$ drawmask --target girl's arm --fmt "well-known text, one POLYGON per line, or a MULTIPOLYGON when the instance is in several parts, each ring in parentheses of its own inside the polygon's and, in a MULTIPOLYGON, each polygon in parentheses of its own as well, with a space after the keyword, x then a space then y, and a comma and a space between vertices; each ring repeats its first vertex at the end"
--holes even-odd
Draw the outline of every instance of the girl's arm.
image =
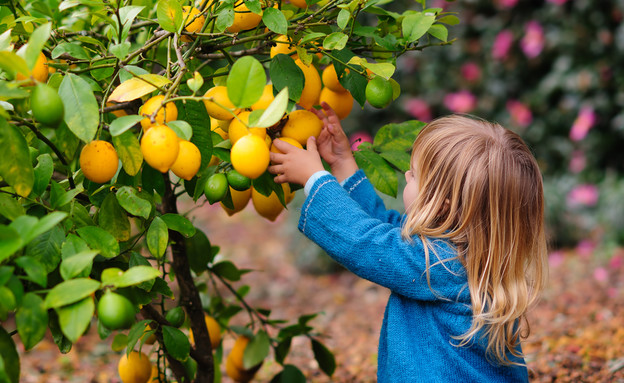
POLYGON ((390 289, 394 292, 413 299, 426 300, 449 299, 453 301, 460 299, 468 304, 470 300, 466 285, 466 276, 459 261, 450 259, 456 256, 449 243, 441 240, 435 242, 436 251, 429 251, 430 263, 429 273, 430 279, 428 284, 427 277, 427 264, 423 244, 417 237, 410 243, 402 238, 399 228, 372 217, 356 202, 348 196, 347 190, 341 187, 333 176, 327 175, 320 178, 314 185, 302 208, 299 229, 308 237, 320 246, 334 259, 359 276, 390 289), (440 258, 448 261, 438 264, 440 258))

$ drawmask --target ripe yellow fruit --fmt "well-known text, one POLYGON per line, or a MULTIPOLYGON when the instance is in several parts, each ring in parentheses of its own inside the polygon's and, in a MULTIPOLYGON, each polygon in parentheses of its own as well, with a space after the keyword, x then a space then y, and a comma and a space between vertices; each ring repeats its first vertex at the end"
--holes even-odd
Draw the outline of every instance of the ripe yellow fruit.
POLYGON ((150 377, 148 381, 148 383, 165 382, 166 378, 165 374, 161 372, 159 376, 158 367, 154 364, 152 367, 152 372, 150 377))
POLYGON ((335 92, 328 88, 324 88, 321 92, 320 98, 320 102, 326 102, 336 113, 336 114, 341 120, 347 117, 350 113, 352 109, 354 101, 353 96, 348 92, 340 92, 342 93, 335 92))
POLYGON ((247 126, 251 112, 247 111, 243 111, 237 115, 237 118, 233 119, 229 127, 228 133, 230 140, 233 145, 241 138, 251 133, 259 137, 264 140, 267 135, 266 132, 266 128, 247 127, 247 126))
POLYGON ((227 208, 221 201, 221 205, 228 215, 231 216, 236 213, 242 211, 247 205, 251 197, 251 189, 239 191, 236 190, 229 186, 229 190, 231 197, 233 203, 234 209, 227 208))
POLYGON ((140 115, 147 117, 140 121, 141 125, 145 131, 155 125, 161 125, 167 122, 176 120, 178 116, 177 108, 173 102, 167 102, 163 107, 162 103, 165 98, 165 95, 157 95, 147 100, 141 108, 140 115), (158 110, 154 118, 154 123, 151 122, 150 116, 158 110))
POLYGON ((322 86, 321 78, 315 67, 311 64, 307 67, 300 59, 296 59, 295 62, 298 67, 302 70, 305 78, 305 84, 300 98, 298 104, 304 108, 309 109, 319 104, 319 99, 322 86))
POLYGON ((308 6, 305 0, 289 0, 290 3, 299 8, 300 8, 304 9, 308 7, 308 6))
MULTIPOLYGON (((119 109, 111 112, 111 113, 117 117, 120 117, 127 116, 127 114, 124 109, 119 109)), ((107 102, 106 107, 107 105, 107 107, 116 105, 116 103, 114 102, 107 102)))
MULTIPOLYGON (((286 137, 279 137, 281 138, 277 138, 277 140, 283 141, 288 143, 300 149, 303 149, 302 145, 296 140, 294 138, 286 137)), ((275 148, 274 141, 273 142, 270 148, 270 151, 276 153, 282 153, 279 149, 275 148)))
POLYGON ((275 39, 276 45, 270 48, 270 57, 272 58, 278 54, 284 54, 289 55, 297 51, 293 43, 292 45, 287 35, 280 35, 275 39))
POLYGON ((230 154, 232 166, 241 174, 252 179, 256 179, 266 171, 270 161, 270 154, 265 140, 254 134, 249 133, 245 136, 238 139, 232 147, 230 154))
POLYGON ((147 383, 152 374, 152 365, 147 355, 142 352, 132 351, 128 357, 124 352, 118 364, 118 370, 122 383, 147 383))
MULTIPOLYGON (((341 93, 342 92, 348 92, 340 83, 338 78, 337 73, 333 64, 331 64, 324 69, 322 73, 322 81, 325 87, 326 88, 330 89, 335 92, 341 93)), ((345 70, 348 71, 348 69, 345 70)))
POLYGON ((243 358, 244 352, 249 342, 249 338, 240 335, 236 340, 234 345, 230 353, 226 359, 226 374, 232 379, 237 382, 248 382, 252 380, 256 372, 258 371, 262 364, 261 363, 249 369, 245 369, 243 365, 243 358))
MULTIPOLYGON (((46 57, 41 51, 37 59, 34 67, 31 72, 31 76, 35 81, 43 83, 47 82, 48 77, 49 73, 47 61, 48 61, 46 57)), ((21 73, 17 73, 16 80, 25 80, 28 78, 21 73)))
POLYGON ((165 125, 157 125, 146 131, 141 140, 141 151, 146 162, 155 169, 163 173, 167 172, 176 160, 179 152, 179 139, 174 131, 165 125))
MULTIPOLYGON (((217 348, 220 344, 221 340, 221 327, 217 321, 211 316, 206 314, 205 317, 205 321, 210 338, 211 344, 213 350, 217 348)), ((190 342, 194 344, 194 339, 192 330, 189 330, 189 336, 190 342)))
POLYGON ((94 140, 88 144, 82 149, 79 160, 82 171, 86 178, 93 182, 100 183, 104 183, 109 181, 113 178, 117 171, 119 163, 119 159, 116 151, 112 144, 108 142, 100 140, 94 140))
POLYGON ((311 136, 318 138, 323 127, 323 123, 314 113, 307 110, 296 110, 289 114, 288 119, 283 128, 281 133, 282 137, 287 137, 292 138, 299 142, 302 145, 306 145, 308 138, 311 136))
POLYGON ((236 113, 236 108, 229 98, 227 92, 227 86, 215 86, 207 91, 204 95, 203 101, 208 114, 212 117, 218 120, 231 120, 236 113))
POLYGON ((210 129, 220 135, 224 140, 228 138, 228 134, 227 130, 226 130, 229 126, 230 121, 228 120, 229 121, 218 120, 212 117, 210 117, 210 129), (221 124, 225 125, 226 129, 225 129, 221 126, 223 125, 221 124), (223 124, 224 122, 227 124, 223 124))
POLYGON ((205 17, 201 14, 199 10, 193 7, 189 6, 183 6, 183 19, 186 23, 184 28, 186 32, 191 33, 195 33, 200 32, 203 26, 205 21, 205 17))
POLYGON ((254 103, 251 107, 252 110, 267 109, 274 99, 273 90, 273 86, 272 84, 268 84, 264 87, 262 95, 259 100, 254 103))
MULTIPOLYGON (((265 196, 259 193, 256 189, 252 188, 252 202, 255 209, 259 215, 273 222, 285 208, 280 201, 276 193, 272 192, 270 196, 265 196)), ((282 187, 284 191, 285 202, 288 203, 293 198, 289 185, 283 182, 282 187)))
POLYGON ((226 29, 228 32, 235 33, 242 31, 253 29, 259 25, 262 19, 262 15, 255 14, 248 9, 244 2, 239 3, 241 4, 234 8, 235 15, 234 16, 234 21, 232 25, 226 29))
MULTIPOLYGON (((146 338, 144 343, 150 345, 154 344, 157 339, 157 338, 154 332, 146 338)), ((145 327, 144 334, 141 338, 145 338, 147 333, 148 332, 152 331, 152 329, 150 325, 148 325, 145 327)))
POLYGON ((177 176, 188 181, 190 181, 197 173, 200 167, 201 161, 201 154, 198 148, 194 144, 189 141, 183 140, 179 140, 179 151, 174 163, 171 165, 170 170, 177 176))

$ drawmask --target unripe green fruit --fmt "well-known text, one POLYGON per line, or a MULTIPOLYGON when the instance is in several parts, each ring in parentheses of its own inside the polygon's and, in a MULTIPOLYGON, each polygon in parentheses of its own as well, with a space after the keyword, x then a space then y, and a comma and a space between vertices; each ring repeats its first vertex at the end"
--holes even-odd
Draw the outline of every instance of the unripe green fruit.
POLYGON ((234 190, 241 191, 248 190, 251 186, 251 179, 241 174, 233 168, 232 170, 228 171, 226 175, 228 183, 234 190))
POLYGON ((31 95, 31 107, 34 119, 41 123, 55 127, 59 125, 63 121, 64 113, 64 106, 61 98, 55 89, 46 84, 38 83, 31 95))
POLYGON ((166 313, 165 318, 172 326, 177 328, 179 327, 184 323, 185 319, 185 315, 184 310, 180 307, 175 307, 170 310, 166 313))
POLYGON ((99 321, 107 328, 113 330, 130 328, 134 322, 135 316, 135 309, 132 303, 125 297, 119 294, 109 291, 107 291, 99 300, 97 308, 99 321))
POLYGON ((366 87, 365 92, 366 98, 370 105, 376 108, 384 108, 392 101, 393 91, 392 85, 390 81, 383 78, 379 76, 375 76, 374 78, 369 81, 366 87))
POLYGON ((224 198, 227 193, 228 189, 228 182, 225 174, 221 173, 216 173, 211 176, 207 181, 204 188, 204 193, 210 204, 220 201, 224 198))

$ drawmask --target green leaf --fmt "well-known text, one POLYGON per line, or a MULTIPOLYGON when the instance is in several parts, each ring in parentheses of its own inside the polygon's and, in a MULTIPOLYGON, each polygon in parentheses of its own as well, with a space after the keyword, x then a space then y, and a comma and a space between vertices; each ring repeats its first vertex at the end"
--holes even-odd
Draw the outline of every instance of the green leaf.
POLYGON ((148 248, 151 254, 158 259, 162 258, 167 248, 168 244, 168 235, 167 226, 163 219, 159 217, 155 217, 150 226, 147 232, 146 239, 148 248))
POLYGON ((95 305, 92 297, 89 296, 77 302, 61 308, 57 308, 60 326, 63 333, 71 342, 75 343, 87 329, 93 316, 95 309, 95 305))
POLYGON ((107 258, 112 258, 118 255, 120 251, 118 242, 112 235, 103 229, 95 226, 87 226, 77 229, 77 233, 82 239, 86 241, 90 248, 98 250, 103 257, 107 258))
POLYGON ((272 126, 279 122, 283 116, 286 111, 288 104, 289 95, 288 88, 286 87, 280 91, 271 103, 258 119, 255 123, 250 115, 249 123, 254 126, 263 128, 267 128, 272 126))
POLYGON ((192 223, 186 218, 178 214, 173 214, 169 213, 163 215, 160 217, 166 224, 169 229, 179 232, 188 238, 196 234, 196 230, 192 223))
POLYGON ((446 42, 448 38, 448 30, 445 26, 438 24, 434 24, 429 28, 428 33, 440 40, 446 42))
POLYGON ((278 54, 271 60, 269 72, 274 87, 278 92, 287 87, 290 100, 299 100, 304 86, 305 78, 303 73, 290 56, 282 54, 278 54))
POLYGON ((348 41, 348 35, 341 32, 334 32, 329 35, 324 39, 323 44, 323 48, 327 50, 339 50, 343 49, 348 41))
POLYGON ((228 280, 233 281, 238 281, 242 275, 248 272, 248 270, 242 270, 237 268, 232 262, 228 261, 222 261, 212 266, 211 271, 216 274, 228 280))
POLYGON ((88 82, 76 75, 68 73, 63 79, 59 88, 58 92, 63 100, 65 116, 65 121, 70 129, 78 138, 87 143, 94 139, 99 123, 99 116, 98 103, 88 82))
POLYGON ((45 299, 45 308, 55 308, 71 304, 81 300, 87 297, 100 288, 100 282, 87 278, 80 278, 76 279, 68 280, 57 285, 49 291, 45 299))
POLYGON ((109 128, 110 133, 113 137, 118 136, 134 126, 141 121, 145 117, 137 115, 129 115, 125 116, 119 117, 112 121, 109 128))
POLYGON ((118 189, 116 193, 116 197, 121 207, 125 209, 129 213, 133 215, 141 217, 145 219, 149 218, 152 208, 151 202, 141 198, 139 194, 136 189, 130 186, 123 186, 118 189))
POLYGON ((98 217, 99 226, 110 233, 119 241, 127 241, 130 237, 131 231, 130 222, 126 212, 121 207, 114 193, 109 193, 104 200, 99 210, 98 217))
POLYGON ((195 102, 188 102, 183 104, 178 108, 179 114, 178 118, 187 122, 191 125, 193 132, 191 142, 195 144, 199 150, 201 155, 201 163, 199 171, 200 172, 205 169, 211 159, 213 147, 210 130, 207 126, 207 121, 209 121, 209 117, 203 103, 195 102))
POLYGON ((8 194, 1 193, 0 196, 0 214, 11 221, 25 214, 25 211, 22 205, 13 197, 8 194))
POLYGON ((305 375, 301 372, 299 368, 293 365, 288 364, 284 366, 283 370, 272 379, 270 383, 303 383, 307 382, 305 375))
POLYGON ((360 150, 355 152, 354 153, 357 164, 365 173, 375 188, 384 193, 393 197, 396 197, 398 188, 398 179, 395 171, 380 155, 369 149, 363 149, 360 145, 360 150))
POLYGON ((113 351, 118 352, 122 351, 127 348, 128 344, 128 335, 121 333, 117 332, 119 333, 116 333, 111 344, 111 348, 113 351))
POLYGON ((384 78, 387 80, 394 74, 396 67, 391 63, 365 63, 364 67, 368 68, 371 72, 384 78))
POLYGON ((407 152, 411 150, 413 144, 419 132, 426 124, 423 122, 415 120, 410 120, 397 124, 388 124, 379 129, 375 136, 373 143, 373 148, 377 151, 381 152, 392 151, 403 151, 407 152))
POLYGON ((52 181, 51 191, 50 202, 51 207, 56 209, 64 206, 71 202, 76 196, 84 191, 83 185, 78 185, 76 188, 66 191, 56 182, 52 181))
POLYGON ((336 367, 336 363, 334 355, 320 342, 315 339, 311 339, 312 347, 315 359, 318 363, 322 371, 329 376, 332 376, 334 372, 336 367))
POLYGON ((47 273, 51 272, 57 267, 61 260, 61 253, 60 249, 65 238, 64 230, 59 227, 56 227, 45 233, 40 235, 34 239, 27 245, 26 254, 38 260, 45 268, 47 273))
POLYGON ((20 373, 20 358, 12 338, 1 325, 0 328, 0 359, 3 363, 3 368, 0 368, 0 378, 4 373, 4 377, 7 378, 9 383, 19 383, 20 373))
POLYGON ((216 23, 217 30, 222 31, 233 24, 235 18, 235 14, 232 2, 223 2, 227 5, 218 12, 216 23))
POLYGON ((433 24, 435 20, 435 15, 432 14, 417 13, 413 14, 410 14, 404 17, 402 23, 402 32, 405 39, 409 42, 414 42, 422 37, 429 29, 433 24))
POLYGON ((119 288, 137 285, 138 284, 155 279, 161 275, 160 271, 150 266, 135 266, 130 268, 117 278, 116 279, 114 285, 119 288))
POLYGON ((169 32, 175 32, 179 31, 182 25, 183 21, 183 11, 181 6, 179 0, 159 0, 157 6, 157 17, 159 25, 165 30, 169 32))
POLYGON ((45 267, 38 260, 31 256, 22 256, 16 260, 16 264, 24 270, 29 280, 35 283, 44 288, 47 286, 47 272, 45 267))
POLYGON ((196 230, 195 235, 185 240, 186 244, 187 256, 191 269, 198 275, 207 270, 208 264, 213 258, 210 241, 203 231, 199 230, 196 230))
POLYGON ((54 167, 53 160, 50 154, 46 153, 38 156, 38 163, 34 170, 34 183, 32 193, 37 196, 41 195, 46 189, 49 184, 54 171, 54 167))
POLYGON ((380 153, 383 158, 396 167, 402 172, 407 172, 410 168, 410 164, 411 158, 410 154, 404 151, 388 151, 380 153))
POLYGON ((460 21, 458 17, 454 15, 447 15, 442 17, 437 20, 440 23, 444 23, 448 25, 456 25, 460 23, 460 21))
POLYGON ((66 53, 72 57, 79 59, 85 60, 89 60, 90 58, 87 52, 83 47, 83 46, 77 43, 71 42, 63 42, 59 44, 52 50, 51 55, 52 58, 55 59, 59 58, 60 56, 66 53))
POLYGON ((15 319, 18 333, 25 349, 30 350, 44 338, 48 324, 48 314, 45 308, 43 299, 34 293, 30 292, 22 297, 20 308, 18 308, 15 319))
POLYGON ((122 163, 122 167, 127 174, 134 177, 139 171, 143 162, 143 156, 140 147, 139 141, 131 131, 127 131, 119 135, 112 137, 112 142, 122 163))
POLYGON ((171 128, 177 135, 180 138, 187 141, 191 140, 193 134, 193 130, 191 126, 188 122, 181 120, 176 120, 174 121, 167 122, 167 126, 171 128))
POLYGON ((270 340, 268 334, 264 330, 260 330, 249 342, 247 346, 244 351, 243 358, 243 367, 246 369, 250 369, 261 363, 268 355, 270 350, 270 340))
POLYGON ((141 339, 146 332, 146 327, 150 324, 151 320, 142 320, 132 325, 132 326, 128 332, 128 334, 124 341, 125 344, 123 345, 126 350, 127 354, 134 350, 137 342, 141 339))
POLYGON ((342 31, 347 26, 349 21, 351 17, 351 13, 349 10, 345 9, 341 9, 339 13, 338 14, 336 21, 337 21, 337 25, 342 31))
POLYGON ((8 287, 4 286, 0 286, 0 321, 6 321, 8 317, 8 314, 16 309, 17 305, 16 299, 13 293, 8 287))
POLYGON ((17 73, 21 73, 25 76, 29 76, 30 72, 26 63, 24 59, 13 52, 7 51, 2 51, 0 54, 0 68, 9 74, 10 74, 11 78, 15 77, 17 73))
MULTIPOLYGON (((68 280, 80 275, 86 268, 90 272, 93 260, 98 253, 98 251, 90 250, 86 250, 63 259, 61 263, 60 270, 61 275, 64 280, 68 280)), ((88 272, 86 275, 81 275, 84 277, 88 276, 88 272)))
POLYGON ((229 98, 234 105, 240 108, 246 108, 250 106, 260 99, 266 84, 266 76, 264 68, 260 62, 252 56, 245 56, 235 61, 228 75, 226 84, 229 98))
POLYGON ((265 26, 270 30, 278 34, 285 35, 288 31, 288 22, 284 14, 278 9, 270 7, 263 10, 262 20, 265 26))
POLYGON ((25 244, 23 243, 19 234, 14 228, 4 225, 0 225, 0 262, 14 254, 17 251, 22 248, 25 244))
POLYGON ((34 170, 30 158, 28 145, 24 137, 17 127, 8 123, 4 118, 0 117, 0 148, 3 158, 0 162, 0 177, 13 188, 18 195, 26 197, 30 194, 34 184, 34 170))
POLYGON ((161 88, 171 82, 167 77, 149 73, 141 74, 142 70, 133 70, 133 72, 137 71, 137 77, 133 77, 121 83, 111 94, 107 100, 120 103, 135 100, 148 94, 159 88, 161 88))
POLYGON ((27 64, 30 69, 33 69, 46 42, 49 39, 51 30, 51 23, 47 23, 40 26, 32 32, 29 41, 25 50, 25 59, 27 64))
POLYGON ((164 343, 167 353, 176 359, 181 361, 186 360, 189 355, 190 351, 190 345, 188 337, 180 330, 176 328, 169 326, 162 326, 163 339, 164 343))

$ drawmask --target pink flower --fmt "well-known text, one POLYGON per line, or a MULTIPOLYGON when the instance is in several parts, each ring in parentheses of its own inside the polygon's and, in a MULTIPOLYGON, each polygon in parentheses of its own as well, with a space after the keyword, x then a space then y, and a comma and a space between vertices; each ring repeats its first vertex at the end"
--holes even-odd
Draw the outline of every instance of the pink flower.
POLYGON ((569 135, 572 141, 580 141, 584 139, 590 130, 596 122, 597 118, 594 109, 591 107, 583 107, 580 111, 571 128, 569 135))
POLYGON ((541 52, 544 46, 545 41, 543 29, 539 23, 535 21, 529 21, 525 28, 525 34, 520 43, 521 48, 527 57, 531 59, 537 57, 541 52))
POLYGON ((411 98, 406 101, 404 105, 405 110, 412 116, 420 121, 427 122, 431 121, 432 117, 432 113, 430 107, 427 102, 422 99, 418 98, 411 98))
POLYGON ((593 252, 596 247, 596 245, 593 241, 589 240, 582 240, 577 244, 576 251, 580 257, 585 258, 589 258, 593 252))
POLYGON ((369 133, 365 132, 357 132, 350 136, 351 149, 354 151, 358 150, 358 148, 362 143, 367 142, 371 143, 373 142, 373 138, 372 137, 369 133))
POLYGON ((476 96, 466 90, 448 94, 444 98, 444 106, 454 113, 468 113, 472 111, 476 106, 477 102, 476 96))
POLYGON ((468 62, 464 64, 463 64, 460 69, 462 77, 466 79, 466 80, 470 82, 474 82, 478 81, 481 77, 481 70, 479 66, 475 63, 473 62, 468 62))
POLYGON ((531 124, 532 120, 532 113, 530 109, 526 105, 519 101, 515 100, 511 100, 506 103, 507 110, 510 114, 512 123, 521 127, 526 127, 531 124))
POLYGON ((590 184, 579 184, 569 192, 567 196, 567 204, 573 207, 576 206, 594 206, 598 201, 599 196, 599 192, 598 188, 594 185, 590 184))
POLYGON ((569 170, 574 173, 579 173, 585 168, 586 164, 586 157, 583 151, 579 150, 575 150, 572 154, 572 157, 569 164, 569 170))
POLYGON ((563 264, 564 260, 564 256, 563 252, 559 251, 555 251, 551 253, 550 252, 548 259, 550 267, 555 268, 556 268, 563 264))
POLYGON ((566 0, 547 0, 547 2, 552 3, 556 5, 562 5, 566 3, 568 1, 566 0))
POLYGON ((593 275, 595 280, 599 282, 606 282, 608 278, 608 271, 603 267, 599 267, 595 269, 593 275))
POLYGON ((618 253, 611 258, 608 264, 610 269, 616 270, 624 266, 624 256, 620 253, 618 253))
POLYGON ((499 32, 494 41, 492 48, 492 55, 494 59, 503 60, 507 57, 512 46, 514 37, 513 38, 513 33, 509 30, 504 30, 499 32))

